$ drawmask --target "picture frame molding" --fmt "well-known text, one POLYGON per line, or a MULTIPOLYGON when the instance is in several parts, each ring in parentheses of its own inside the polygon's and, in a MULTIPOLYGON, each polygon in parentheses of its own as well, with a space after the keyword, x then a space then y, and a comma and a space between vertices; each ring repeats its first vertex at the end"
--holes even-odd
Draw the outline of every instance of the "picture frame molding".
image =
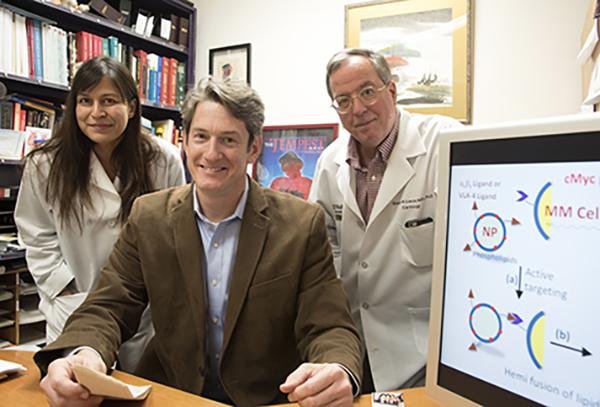
MULTIPOLYGON (((472 124, 473 94, 473 33, 474 11, 474 0, 374 0, 370 1, 345 5, 344 48, 357 47, 361 45, 352 40, 356 34, 354 24, 357 13, 360 22, 360 10, 369 15, 376 12, 374 8, 383 9, 393 7, 397 3, 399 8, 405 5, 400 3, 415 5, 419 8, 424 9, 428 7, 432 10, 447 8, 455 4, 465 8, 466 24, 464 35, 466 39, 453 39, 453 102, 452 106, 424 106, 414 107, 398 105, 409 112, 428 114, 439 114, 455 118, 465 124, 472 124), (460 53, 459 57, 454 57, 458 46, 460 53), (353 35, 349 34, 354 28, 353 35), (463 64, 462 54, 465 58, 463 64)), ((384 17, 410 13, 398 13, 382 15, 384 17)), ((360 23, 358 37, 360 42, 360 23)))
MULTIPOLYGON (((326 142, 322 150, 317 153, 315 152, 316 157, 312 158, 312 163, 307 163, 303 170, 302 176, 307 177, 313 180, 316 167, 316 163, 322 153, 339 135, 339 123, 325 123, 321 124, 282 125, 268 126, 263 127, 263 143, 261 152, 252 166, 252 178, 262 186, 268 187, 277 176, 265 177, 264 174, 266 144, 267 140, 270 136, 269 132, 276 131, 296 130, 301 133, 305 131, 310 132, 311 129, 324 129, 331 130, 331 139, 328 133, 326 142), (269 185, 262 185, 266 181, 269 185)), ((307 152, 303 152, 297 148, 292 150, 302 159, 306 159, 307 152)), ((286 138, 292 139, 294 137, 283 137, 270 137, 279 139, 286 138)), ((290 150, 289 148, 278 152, 282 154, 290 150)), ((276 172, 279 172, 278 176, 282 176, 280 167, 276 172)), ((301 138, 308 136, 301 134, 296 137, 301 138)), ((271 163, 271 165, 279 166, 280 165, 271 163)), ((271 159, 276 158, 273 155, 271 159)))
POLYGON ((242 44, 233 45, 222 47, 209 49, 209 75, 220 78, 220 76, 216 76, 215 69, 216 68, 215 64, 220 56, 229 55, 236 53, 243 54, 246 59, 245 67, 246 71, 246 76, 245 80, 250 86, 251 82, 251 43, 244 43, 242 44))

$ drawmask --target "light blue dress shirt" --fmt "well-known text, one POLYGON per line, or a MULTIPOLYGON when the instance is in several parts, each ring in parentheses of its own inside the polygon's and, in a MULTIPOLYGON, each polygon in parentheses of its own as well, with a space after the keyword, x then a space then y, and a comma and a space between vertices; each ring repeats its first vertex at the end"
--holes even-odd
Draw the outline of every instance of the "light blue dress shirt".
POLYGON ((224 326, 230 285, 242 222, 242 218, 246 203, 249 189, 248 179, 246 178, 245 190, 233 214, 219 223, 213 223, 202 214, 196 192, 196 186, 193 187, 194 201, 194 209, 203 247, 202 258, 202 265, 204 276, 205 288, 207 347, 207 374, 202 395, 209 398, 224 401, 230 400, 220 382, 219 374, 221 359, 224 326))

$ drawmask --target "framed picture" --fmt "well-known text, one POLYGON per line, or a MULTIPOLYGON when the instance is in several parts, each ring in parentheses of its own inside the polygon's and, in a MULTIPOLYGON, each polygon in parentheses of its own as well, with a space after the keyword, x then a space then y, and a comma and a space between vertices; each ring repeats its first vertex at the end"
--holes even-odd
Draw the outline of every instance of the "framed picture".
POLYGON ((317 161, 323 150, 338 136, 338 123, 324 124, 289 126, 272 126, 263 128, 263 144, 261 152, 253 168, 253 178, 262 186, 288 193, 307 200, 316 168, 317 161))
POLYGON ((379 1, 345 6, 346 18, 345 47, 364 47, 382 53, 388 62, 398 90, 397 104, 408 111, 428 114, 440 114, 458 119, 464 123, 471 123, 472 109, 472 6, 473 0, 399 0, 395 1, 379 1))
POLYGON ((251 54, 251 43, 244 44, 212 49, 209 50, 209 74, 216 78, 221 79, 232 78, 244 80, 249 84, 251 83, 250 68, 251 54))

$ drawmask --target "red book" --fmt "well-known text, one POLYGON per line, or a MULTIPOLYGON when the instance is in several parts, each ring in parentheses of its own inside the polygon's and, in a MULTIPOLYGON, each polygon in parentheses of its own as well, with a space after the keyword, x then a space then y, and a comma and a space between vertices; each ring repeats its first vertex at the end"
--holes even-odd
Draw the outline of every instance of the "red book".
POLYGON ((76 32, 77 55, 77 62, 81 62, 85 61, 90 58, 89 38, 90 34, 84 31, 76 32))
POLYGON ((101 41, 100 45, 97 40, 102 38, 98 36, 93 34, 90 34, 92 38, 92 57, 101 56, 102 54, 102 47, 101 41))
POLYGON ((83 61, 86 61, 90 59, 95 56, 94 53, 94 38, 93 34, 85 32, 85 37, 87 38, 88 48, 88 53, 86 59, 83 61))
POLYGON ((140 100, 142 101, 147 99, 148 72, 147 63, 147 53, 142 50, 135 50, 132 55, 138 56, 139 60, 138 67, 139 86, 140 100))
POLYGON ((168 87, 170 82, 169 78, 170 66, 171 64, 168 58, 164 57, 163 56, 162 61, 161 71, 162 69, 161 78, 161 85, 160 104, 164 105, 168 105, 168 87))
POLYGON ((168 106, 176 106, 177 77, 177 69, 178 61, 174 58, 169 59, 171 65, 169 69, 168 101, 168 106))
POLYGON ((20 116, 20 131, 25 131, 25 130, 27 123, 27 112, 25 109, 21 109, 20 116))
POLYGON ((30 18, 26 18, 27 43, 28 58, 29 68, 29 77, 35 79, 35 66, 34 53, 34 49, 33 20, 30 18))

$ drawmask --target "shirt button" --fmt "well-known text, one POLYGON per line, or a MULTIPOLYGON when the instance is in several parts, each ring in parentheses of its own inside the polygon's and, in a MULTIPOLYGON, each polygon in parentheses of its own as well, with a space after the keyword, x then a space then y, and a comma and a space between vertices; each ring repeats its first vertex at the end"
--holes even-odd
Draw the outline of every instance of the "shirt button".
POLYGON ((218 322, 218 318, 214 317, 216 318, 213 318, 212 322, 215 324, 219 323, 218 322))
POLYGON ((367 269, 368 267, 368 263, 366 262, 362 262, 361 265, 363 269, 367 269))
POLYGON ((214 243, 213 247, 214 246, 216 248, 220 247, 219 246, 219 244, 218 243, 214 243))
POLYGON ((221 358, 220 357, 220 354, 216 354, 215 357, 217 359, 221 358))
POLYGON ((376 179, 377 179, 375 175, 374 174, 371 178, 372 181, 376 181, 376 179))
POLYGON ((361 228, 363 228, 364 224, 360 219, 358 222, 357 220, 357 225, 361 228))
POLYGON ((116 221, 112 220, 108 222, 109 229, 110 228, 114 228, 116 225, 116 221))
POLYGON ((362 306, 365 310, 369 309, 369 304, 367 303, 363 303, 362 306))
POLYGON ((215 286, 218 284, 217 280, 212 280, 212 285, 215 286))

